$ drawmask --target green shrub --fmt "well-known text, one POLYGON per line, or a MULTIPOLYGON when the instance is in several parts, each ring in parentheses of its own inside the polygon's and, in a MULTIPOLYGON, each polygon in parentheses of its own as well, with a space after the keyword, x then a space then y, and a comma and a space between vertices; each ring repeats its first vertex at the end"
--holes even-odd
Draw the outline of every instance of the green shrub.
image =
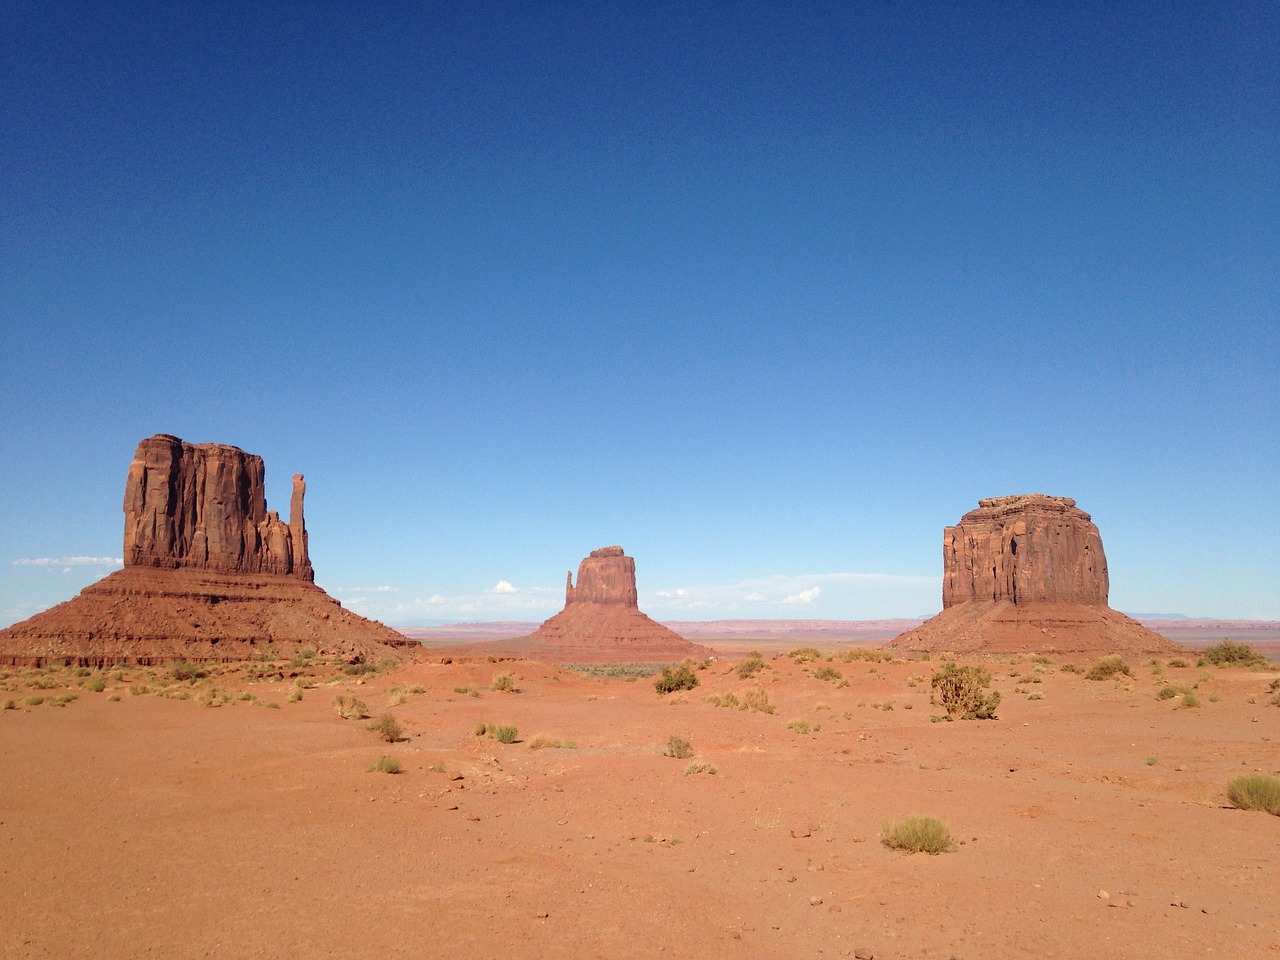
POLYGON ((912 853, 920 852, 935 855, 950 851, 955 845, 949 829, 939 818, 927 817, 910 817, 896 824, 887 822, 882 825, 883 843, 887 847, 912 853))
POLYGON ((366 767, 366 772, 379 772, 389 774, 399 774, 402 770, 402 766, 399 760, 388 756, 383 755, 378 757, 374 760, 366 767))
POLYGON ((368 724, 366 728, 376 733, 388 743, 395 743, 403 738, 403 729, 400 723, 390 712, 385 712, 368 724))
POLYGON ((804 719, 795 719, 787 724, 788 729, 803 735, 807 735, 811 730, 810 724, 804 719))
POLYGON ((45 701, 45 697, 36 695, 33 695, 22 698, 21 703, 26 706, 37 706, 43 704, 45 701))
POLYGON ((352 663, 344 664, 341 669, 344 674, 351 676, 365 675, 378 672, 378 668, 376 665, 362 661, 357 661, 352 663))
POLYGON ((1258 810, 1280 816, 1280 778, 1263 774, 1250 774, 1236 777, 1229 781, 1227 788, 1227 796, 1232 805, 1242 810, 1258 810))
POLYGON ((82 680, 79 685, 87 691, 99 693, 105 691, 106 687, 105 681, 100 677, 93 677, 93 678, 82 680))
POLYGON ((170 665, 169 673, 173 680, 181 682, 188 682, 208 676, 208 669, 199 664, 183 661, 170 665))
POLYGON ((728 708, 740 708, 740 701, 736 694, 731 691, 721 696, 712 696, 710 699, 714 706, 728 708))
POLYGON ((931 676, 932 702, 944 708, 947 719, 993 719, 1000 700, 999 692, 984 693, 984 689, 991 683, 991 674, 986 668, 978 666, 960 666, 954 663, 947 663, 931 676))
POLYGON ((1220 643, 1210 646, 1203 651, 1197 665, 1202 667, 1207 665, 1248 667, 1265 665, 1269 662, 1265 656, 1257 652, 1247 643, 1234 641, 1225 637, 1220 643))
POLYGON ((699 681, 694 670, 687 665, 663 668, 662 674, 654 683, 655 689, 661 696, 675 691, 692 689, 697 686, 699 681))
POLYGON ((505 744, 511 744, 516 741, 518 732, 515 725, 504 724, 502 725, 490 726, 488 731, 490 736, 499 742, 505 744))
POLYGON ((1118 675, 1131 675, 1131 669, 1121 656, 1113 654, 1103 657, 1091 664, 1085 674, 1086 679, 1097 681, 1106 679, 1118 675))
POLYGON ((824 665, 817 668, 813 671, 813 675, 817 680, 839 682, 845 679, 843 673, 838 669, 831 666, 824 665))
POLYGON ((669 736, 666 748, 664 750, 662 755, 677 759, 687 759, 693 756, 694 752, 692 744, 688 741, 675 734, 669 736))
MULTIPOLYGON (((363 701, 350 694, 341 694, 334 697, 331 704, 342 719, 362 719, 368 716, 367 707, 363 701)), ((250 699, 243 695, 241 699, 250 699)))
POLYGON ((736 671, 738 678, 745 680, 751 678, 767 665, 758 653, 753 652, 737 666, 736 671))
POLYGON ((500 673, 494 675, 491 680, 490 690, 501 692, 506 692, 513 693, 518 692, 515 685, 513 677, 510 673, 500 673))
POLYGON ((1195 708, 1201 705, 1198 697, 1194 693, 1188 692, 1183 694, 1182 706, 1186 708, 1195 708))

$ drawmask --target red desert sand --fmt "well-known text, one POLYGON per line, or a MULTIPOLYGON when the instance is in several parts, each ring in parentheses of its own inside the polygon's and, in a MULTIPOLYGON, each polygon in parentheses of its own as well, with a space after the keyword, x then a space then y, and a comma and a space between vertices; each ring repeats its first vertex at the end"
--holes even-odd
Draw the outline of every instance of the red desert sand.
POLYGON ((214 667, 204 679, 164 668, 1 670, 0 750, 6 761, 0 788, 0 955, 7 958, 448 957, 964 958, 1280 956, 1280 916, 1274 900, 1280 817, 1230 808, 1224 790, 1233 775, 1280 769, 1280 712, 1267 689, 1280 673, 1129 661, 1133 673, 1098 681, 1025 656, 987 663, 1002 698, 996 720, 931 722, 930 679, 940 660, 883 661, 880 651, 848 647, 829 663, 768 654, 753 676, 740 657, 710 661, 693 690, 660 697, 650 678, 594 678, 522 658, 403 664, 361 676, 319 657, 214 667), (882 825, 914 815, 938 816, 954 836, 953 850, 936 856, 900 853, 881 844, 882 825), (337 696, 359 698, 372 716, 393 713, 404 735, 393 743, 331 706, 337 696), (365 772, 382 755, 399 762, 401 773, 365 772), (690 757, 665 756, 672 735, 689 743, 690 757), (774 712, 738 708, 757 689, 774 712), (511 744, 476 730, 513 725, 511 744))

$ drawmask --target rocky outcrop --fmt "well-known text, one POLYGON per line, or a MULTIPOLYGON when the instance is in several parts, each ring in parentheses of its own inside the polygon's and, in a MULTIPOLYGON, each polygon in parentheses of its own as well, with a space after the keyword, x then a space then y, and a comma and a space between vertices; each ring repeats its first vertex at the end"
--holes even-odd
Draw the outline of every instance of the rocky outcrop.
POLYGON ((556 663, 672 663, 691 657, 702 659, 712 655, 710 648, 690 642, 639 611, 634 559, 625 555, 620 545, 596 549, 580 563, 576 587, 571 572, 567 578, 565 608, 529 636, 501 644, 502 649, 556 663))
POLYGON ((308 558, 303 508, 305 485, 301 474, 295 475, 290 520, 285 524, 276 512, 267 510, 264 492, 264 465, 262 459, 232 446, 217 444, 188 444, 171 435, 156 435, 140 442, 128 472, 124 500, 125 523, 124 560, 126 567, 136 566, 254 574, 263 573, 290 575, 311 581, 314 575, 308 558))
POLYGON ((1074 499, 1033 494, 980 500, 978 508, 964 515, 956 526, 945 528, 943 542, 944 564, 943 607, 976 600, 1007 600, 1015 604, 1048 601, 1107 604, 1109 586, 1107 566, 1099 533, 1088 514, 1076 507, 1074 499))
POLYGON ((1109 576, 1100 534, 1089 516, 1069 498, 1030 494, 980 500, 978 508, 964 515, 958 524, 943 531, 943 613, 890 641, 890 648, 909 651, 979 654, 1036 653, 1093 655, 1110 652, 1173 655, 1186 651, 1108 606, 1109 576))
POLYGON ((160 435, 142 441, 128 470, 125 493, 124 568, 85 589, 75 598, 0 632, 0 664, 37 665, 59 662, 87 666, 127 663, 152 664, 175 660, 234 661, 259 657, 265 650, 286 658, 304 649, 350 661, 399 659, 421 647, 382 624, 352 614, 314 584, 303 515, 304 479, 294 475, 290 521, 286 524, 265 504, 263 459, 228 445, 185 443, 174 436, 160 435))

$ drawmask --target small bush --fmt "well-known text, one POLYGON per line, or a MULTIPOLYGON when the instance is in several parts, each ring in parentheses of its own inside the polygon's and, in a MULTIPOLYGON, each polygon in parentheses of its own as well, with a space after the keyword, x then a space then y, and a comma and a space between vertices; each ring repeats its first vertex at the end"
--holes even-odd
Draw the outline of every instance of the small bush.
POLYGON ((1084 673, 1084 668, 1077 664, 1071 663, 1065 663, 1060 667, 1060 671, 1065 673, 1078 674, 1084 673))
POLYGON ((1121 656, 1113 654, 1103 657, 1091 664, 1085 674, 1086 679, 1097 681, 1107 679, 1117 675, 1131 675, 1131 669, 1121 656))
POLYGON ((739 708, 741 705, 739 699, 736 694, 732 692, 728 692, 722 696, 713 696, 710 699, 714 706, 728 708, 739 708))
POLYGON ((1229 781, 1227 788, 1227 796, 1232 805, 1242 810, 1258 810, 1280 816, 1280 778, 1263 774, 1250 774, 1236 777, 1229 781))
POLYGON ((811 730, 810 724, 804 719, 795 719, 787 724, 788 729, 803 735, 807 735, 811 730))
POLYGON ((1268 687, 1268 692, 1270 696, 1268 703, 1271 705, 1280 706, 1280 679, 1272 681, 1268 687))
POLYGON ((1168 663, 1168 667, 1173 668, 1185 668, 1189 666, 1189 662, 1184 659, 1180 658, 1173 658, 1168 663))
POLYGON ((490 736, 497 741, 504 744, 511 744, 516 741, 518 732, 516 725, 502 724, 503 725, 490 726, 488 731, 490 736))
POLYGON ((206 668, 198 664, 183 661, 172 664, 169 669, 169 673, 173 680, 181 682, 187 682, 206 677, 209 673, 206 668))
POLYGON ((991 681, 990 673, 986 668, 978 666, 959 666, 953 663, 946 663, 941 670, 935 672, 931 677, 932 701, 945 709, 947 719, 994 719, 996 710, 1000 702, 1000 692, 983 693, 991 681))
POLYGON ((702 773, 706 773, 714 775, 718 769, 712 764, 706 761, 695 760, 688 765, 684 771, 684 775, 692 775, 702 773))
POLYGON ((366 768, 366 772, 377 772, 389 774, 399 774, 402 770, 402 766, 399 760, 389 756, 382 755, 373 760, 366 768))
POLYGON ((466 686, 457 686, 453 688, 453 692, 458 694, 465 695, 470 693, 470 688, 466 686))
POLYGON ((32 695, 22 698, 21 703, 26 706, 39 706, 45 702, 45 697, 36 695, 32 695))
POLYGON ((661 676, 654 682, 655 690, 662 696, 676 691, 692 689, 697 686, 699 681, 694 670, 687 665, 681 665, 674 668, 669 667, 663 668, 661 676))
POLYGON ((478 721, 473 728, 473 735, 479 737, 487 735, 489 731, 489 724, 484 721, 478 721))
POLYGON ((543 733, 539 733, 532 738, 529 743, 529 749, 533 750, 550 749, 575 749, 577 745, 570 741, 563 741, 550 735, 543 733))
POLYGON ((362 661, 344 664, 341 669, 343 673, 349 676, 354 676, 365 675, 378 672, 378 668, 376 665, 362 661))
POLYGON ((765 663, 762 657, 757 653, 753 652, 737 666, 736 671, 738 678, 744 680, 749 679, 765 667, 765 663))
POLYGON ((801 664, 813 661, 821 658, 821 653, 815 647, 801 647, 790 651, 787 655, 796 662, 801 664))
POLYGON ((517 692, 513 677, 510 673, 500 673, 494 675, 491 680, 490 690, 499 692, 506 692, 513 693, 517 692))
MULTIPOLYGON (((331 704, 341 718, 346 719, 362 719, 368 716, 367 706, 363 701, 350 694, 342 694, 334 697, 331 704)), ((243 695, 241 699, 250 699, 243 695)))
POLYGON ((1265 656, 1257 652, 1247 643, 1234 641, 1225 637, 1221 642, 1204 649, 1197 665, 1202 667, 1207 665, 1248 667, 1265 665, 1269 662, 1265 656))
POLYGON ((954 849, 955 844, 948 828, 939 818, 927 817, 910 817, 896 824, 887 822, 882 825, 883 843, 887 847, 912 853, 922 852, 932 855, 940 854, 954 849))
POLYGON ((1199 698, 1194 693, 1188 692, 1183 694, 1182 705, 1185 708, 1195 708, 1201 705, 1199 698))
POLYGON ((403 730, 402 726, 392 713, 388 712, 382 714, 367 725, 367 729, 376 733, 388 743, 395 743, 403 738, 403 730))
POLYGON ((817 680, 839 682, 845 679, 843 673, 838 669, 831 666, 824 665, 817 668, 813 671, 813 675, 817 680))
POLYGON ((677 735, 673 734, 669 736, 666 748, 664 750, 662 755, 677 759, 687 759, 693 756, 694 751, 691 743, 677 735))
POLYGON ((771 703, 768 692, 760 686, 746 690, 742 696, 741 709, 771 714, 775 713, 776 709, 775 705, 771 703))
POLYGON ((3 702, 3 706, 0 709, 7 710, 17 710, 17 703, 12 699, 7 699, 3 702))

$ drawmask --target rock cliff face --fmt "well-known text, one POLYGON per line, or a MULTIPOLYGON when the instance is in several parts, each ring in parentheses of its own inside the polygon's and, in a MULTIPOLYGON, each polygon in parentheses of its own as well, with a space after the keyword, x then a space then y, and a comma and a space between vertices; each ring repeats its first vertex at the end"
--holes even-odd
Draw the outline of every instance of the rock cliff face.
POLYGON ((1178 655, 1187 651, 1108 606, 1109 575, 1101 538, 1089 515, 1068 498, 1032 494, 980 500, 978 508, 964 515, 958 524, 943 531, 943 612, 891 641, 888 647, 908 651, 978 654, 1045 653, 1092 656, 1107 653, 1178 655))
POLYGON ((126 566, 203 570, 230 573, 264 573, 290 575, 310 581, 314 578, 308 555, 303 510, 305 484, 301 475, 295 475, 290 520, 286 525, 275 511, 267 511, 264 493, 264 465, 261 458, 231 446, 216 444, 188 444, 173 436, 159 435, 141 441, 129 468, 124 499, 124 557, 126 566))
POLYGON ((956 526, 945 528, 943 542, 944 566, 943 607, 978 600, 1007 600, 1015 604, 1043 601, 1059 601, 1106 605, 1109 587, 1107 567, 1099 533, 1088 514, 1076 507, 1073 499, 1035 494, 979 500, 979 508, 964 515, 956 526))
POLYGON ((625 555, 621 546, 610 546, 595 550, 579 564, 577 587, 573 584, 572 572, 568 576, 566 586, 566 607, 581 603, 618 604, 638 609, 638 600, 634 559, 625 555))
POLYGON ((53 662, 92 666, 126 663, 156 664, 174 660, 236 661, 260 656, 264 648, 286 658, 304 649, 348 660, 400 659, 421 647, 389 628, 345 610, 314 583, 303 516, 304 479, 294 475, 290 522, 285 523, 265 505, 263 459, 233 447, 217 444, 187 444, 175 437, 160 434, 142 441, 129 468, 125 492, 124 568, 87 587, 77 597, 0 632, 0 664, 37 665, 53 662))
POLYGON ((576 587, 571 572, 567 579, 565 609, 527 637, 504 643, 503 648, 531 657, 559 663, 671 663, 690 657, 701 659, 713 655, 709 648, 691 642, 639 612, 634 559, 625 555, 620 545, 596 549, 580 563, 576 587))

